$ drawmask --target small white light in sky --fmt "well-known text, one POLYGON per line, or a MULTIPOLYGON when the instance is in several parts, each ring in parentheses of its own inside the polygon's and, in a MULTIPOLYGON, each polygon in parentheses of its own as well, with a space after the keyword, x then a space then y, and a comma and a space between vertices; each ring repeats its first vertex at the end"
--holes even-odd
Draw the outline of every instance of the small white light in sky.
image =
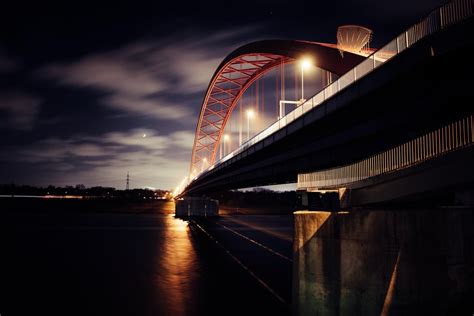
POLYGON ((144 133, 142 137, 144 138, 148 136, 144 133))

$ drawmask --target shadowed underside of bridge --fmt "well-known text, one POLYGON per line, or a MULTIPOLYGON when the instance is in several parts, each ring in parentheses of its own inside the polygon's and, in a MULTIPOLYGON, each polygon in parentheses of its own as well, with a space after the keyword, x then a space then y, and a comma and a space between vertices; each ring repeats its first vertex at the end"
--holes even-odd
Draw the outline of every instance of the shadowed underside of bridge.
POLYGON ((197 124, 190 172, 195 169, 200 170, 215 163, 217 150, 226 124, 238 101, 252 83, 274 68, 292 62, 304 56, 311 56, 315 61, 317 67, 338 75, 343 74, 363 60, 361 56, 346 52, 343 57, 334 45, 304 41, 288 40, 266 40, 248 44, 239 48, 226 57, 219 66, 212 78, 206 93, 201 109, 199 120, 197 124))
POLYGON ((474 19, 470 19, 428 36, 399 54, 371 73, 362 78, 315 108, 296 119, 285 127, 241 152, 216 168, 205 173, 189 184, 184 193, 188 195, 203 195, 214 191, 262 185, 296 182, 298 173, 313 172, 348 165, 407 142, 452 122, 473 115, 472 101, 474 97, 472 86, 474 40, 465 34, 474 34, 474 19))

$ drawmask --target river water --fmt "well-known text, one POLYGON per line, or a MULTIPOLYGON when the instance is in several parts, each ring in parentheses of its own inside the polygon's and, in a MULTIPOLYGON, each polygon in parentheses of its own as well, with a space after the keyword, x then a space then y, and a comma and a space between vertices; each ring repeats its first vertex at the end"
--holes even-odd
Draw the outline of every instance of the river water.
MULTIPOLYGON (((264 287, 211 239, 193 225, 169 214, 15 214, 0 214, 1 233, 0 291, 0 315, 200 315, 289 314, 289 309, 282 304, 264 287)), ((284 266, 285 271, 291 278, 291 264, 284 266)), ((284 283, 281 288, 290 288, 290 284, 284 283)), ((248 250, 251 258, 253 250, 248 250)), ((236 249, 243 249, 238 244, 236 249)), ((290 250, 291 243, 287 242, 290 250)))

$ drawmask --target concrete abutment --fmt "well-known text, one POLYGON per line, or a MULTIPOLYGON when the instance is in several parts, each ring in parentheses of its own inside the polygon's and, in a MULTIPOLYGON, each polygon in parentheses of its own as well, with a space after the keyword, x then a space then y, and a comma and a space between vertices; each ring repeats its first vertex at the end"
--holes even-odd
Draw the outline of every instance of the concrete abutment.
POLYGON ((204 197, 184 197, 184 198, 176 200, 175 205, 175 217, 200 216, 219 216, 219 201, 212 199, 204 197))
POLYGON ((358 210, 338 212, 300 211, 294 213, 295 225, 293 276, 293 315, 433 315, 456 314, 474 311, 473 297, 474 265, 474 214, 472 208, 440 208, 428 210, 358 210))

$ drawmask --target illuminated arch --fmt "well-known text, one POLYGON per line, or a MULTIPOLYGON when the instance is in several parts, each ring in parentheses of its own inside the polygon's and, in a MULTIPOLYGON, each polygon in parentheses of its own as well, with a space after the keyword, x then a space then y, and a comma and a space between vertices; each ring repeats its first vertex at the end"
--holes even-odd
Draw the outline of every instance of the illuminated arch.
POLYGON ((216 153, 227 122, 237 102, 253 82, 272 69, 280 65, 292 62, 305 55, 311 56, 317 67, 338 75, 342 75, 363 60, 365 58, 348 52, 341 55, 336 45, 330 44, 291 40, 266 40, 251 43, 238 48, 225 58, 214 73, 205 95, 196 129, 191 162, 191 171, 201 167, 205 158, 210 165, 215 164, 216 153))

